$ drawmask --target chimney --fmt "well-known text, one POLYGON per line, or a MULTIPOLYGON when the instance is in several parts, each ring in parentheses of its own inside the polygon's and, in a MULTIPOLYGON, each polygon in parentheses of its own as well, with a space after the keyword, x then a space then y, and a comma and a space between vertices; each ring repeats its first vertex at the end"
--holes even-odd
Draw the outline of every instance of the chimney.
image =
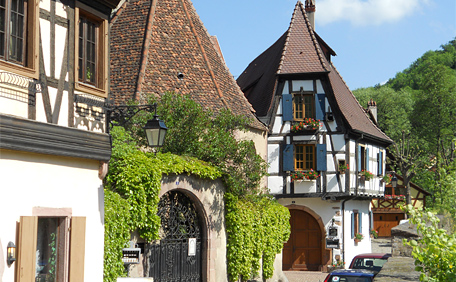
POLYGON ((316 12, 315 4, 315 0, 306 0, 305 3, 305 7, 306 15, 310 23, 313 30, 315 30, 315 10, 316 12))
POLYGON ((377 106, 376 102, 371 99, 368 103, 368 111, 369 111, 371 115, 374 120, 374 123, 377 124, 377 106))

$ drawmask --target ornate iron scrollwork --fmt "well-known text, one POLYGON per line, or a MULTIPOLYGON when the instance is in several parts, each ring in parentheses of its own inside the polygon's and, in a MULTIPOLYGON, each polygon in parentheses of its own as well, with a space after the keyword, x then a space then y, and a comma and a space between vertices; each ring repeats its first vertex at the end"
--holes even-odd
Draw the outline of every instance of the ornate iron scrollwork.
POLYGON ((163 195, 159 203, 158 210, 158 214, 161 218, 161 223, 162 229, 165 235, 163 239, 168 240, 195 238, 200 238, 200 230, 197 213, 193 203, 188 197, 181 193, 177 192, 170 192, 164 195, 163 195))

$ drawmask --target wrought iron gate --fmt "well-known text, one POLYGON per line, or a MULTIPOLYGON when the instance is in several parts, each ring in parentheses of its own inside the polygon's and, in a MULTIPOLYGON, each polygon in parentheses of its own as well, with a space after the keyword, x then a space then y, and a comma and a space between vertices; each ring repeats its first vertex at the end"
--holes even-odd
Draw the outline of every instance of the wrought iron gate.
POLYGON ((170 191, 161 197, 158 207, 158 214, 161 219, 161 240, 150 245, 148 250, 149 258, 149 276, 154 278, 154 282, 176 282, 181 281, 196 282, 200 282, 202 269, 201 261, 201 227, 198 218, 197 212, 193 203, 187 196, 180 192, 174 191, 170 191))

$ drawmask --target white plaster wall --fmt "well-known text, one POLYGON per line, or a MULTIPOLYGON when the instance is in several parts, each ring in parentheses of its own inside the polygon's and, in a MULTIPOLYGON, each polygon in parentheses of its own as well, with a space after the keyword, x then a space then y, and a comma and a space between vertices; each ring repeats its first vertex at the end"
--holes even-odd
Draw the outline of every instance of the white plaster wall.
POLYGON ((20 216, 32 216, 32 207, 61 208, 71 208, 73 216, 81 216, 86 217, 85 268, 85 281, 103 281, 104 226, 104 203, 102 182, 98 177, 98 161, 63 157, 5 150, 0 150, 1 157, 0 162, 0 168, 2 180, 2 203, 0 207, 0 226, 3 226, 0 230, 0 281, 13 282, 15 264, 8 268, 5 264, 6 260, 6 247, 9 241, 16 243, 16 222, 20 220, 20 216))
MULTIPOLYGON (((56 34, 55 41, 55 78, 58 79, 60 78, 60 73, 61 71, 64 54, 66 39, 65 41, 67 34, 67 28, 57 25, 55 25, 55 30, 56 34)), ((65 18, 66 18, 66 14, 63 10, 62 4, 57 4, 56 7, 56 13, 57 13, 61 10, 63 11, 59 13, 64 13, 64 15, 59 15, 61 16, 65 18)), ((63 62, 66 64, 67 62, 68 61, 63 62)))
POLYGON ((292 91, 300 91, 300 88, 303 87, 303 90, 306 91, 313 91, 313 80, 293 80, 293 87, 292 91))
POLYGON ((269 144, 268 147, 268 160, 269 164, 268 173, 270 174, 275 173, 279 173, 280 163, 280 145, 278 144, 269 144))
POLYGON ((351 200, 345 203, 344 220, 344 230, 345 256, 344 260, 345 260, 347 266, 349 265, 354 256, 363 253, 368 253, 372 251, 371 244, 370 232, 369 227, 369 221, 370 201, 351 200), (362 234, 364 235, 364 239, 360 242, 356 244, 351 236, 351 214, 356 208, 362 217, 362 234))
MULTIPOLYGON (((12 115, 24 118, 28 118, 28 104, 26 103, 7 98, 3 97, 0 97, 0 112, 3 114, 12 115)), ((0 92, 4 92, 9 90, 0 87, 0 92)))
POLYGON ((282 194, 283 192, 283 178, 280 176, 269 176, 268 179, 268 186, 270 194, 282 194))
MULTIPOLYGON (((316 83, 317 88, 316 91, 317 94, 325 94, 324 90, 322 86, 321 80, 317 80, 316 83)), ((328 103, 327 104, 328 106, 328 103)))

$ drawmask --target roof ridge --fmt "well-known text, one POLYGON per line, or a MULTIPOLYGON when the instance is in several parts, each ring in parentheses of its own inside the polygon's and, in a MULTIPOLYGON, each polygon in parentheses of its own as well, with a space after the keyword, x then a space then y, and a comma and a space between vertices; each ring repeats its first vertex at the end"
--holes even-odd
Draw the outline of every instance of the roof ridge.
MULTIPOLYGON (((238 91, 239 96, 243 98, 247 104, 246 105, 248 106, 252 113, 256 112, 251 104, 245 96, 234 78, 231 73, 221 53, 222 51, 220 46, 219 44, 220 52, 216 52, 217 55, 220 59, 222 63, 224 69, 230 73, 234 81, 234 85, 235 85, 238 91)), ((211 35, 205 26, 195 8, 191 0, 186 0, 192 5, 189 5, 193 12, 196 18, 200 23, 200 27, 202 28, 209 38, 210 38, 217 35, 211 35)), ((228 109, 230 109, 228 105, 224 99, 222 98, 223 103, 226 105, 228 109)), ((195 29, 194 33, 196 38, 199 38, 195 29)), ((208 59, 206 64, 210 65, 210 63, 208 59)), ((201 42, 197 43, 200 44, 202 49, 203 47, 201 42)), ((189 18, 189 22, 191 19, 187 16, 189 18)), ((213 72, 210 74, 213 75, 213 72)), ((214 74, 214 78, 215 80, 215 76, 214 74)))
MULTIPOLYGON (((217 81, 211 65, 206 53, 206 51, 196 31, 195 27, 193 23, 186 5, 185 0, 181 0, 181 3, 190 26, 192 32, 196 39, 198 45, 202 53, 203 59, 209 72, 212 81, 220 98, 222 102, 225 106, 226 108, 231 110, 228 104, 225 99, 223 94, 220 89, 220 87, 217 81)), ((192 8, 193 6, 190 0, 187 0, 189 3, 192 8)), ((198 19, 201 21, 198 15, 198 19)), ((207 33, 207 29, 204 28, 207 33)), ((195 8, 193 11, 196 12, 195 8)))
POLYGON ((152 37, 152 28, 154 20, 156 5, 158 0, 152 0, 150 4, 149 11, 147 16, 144 40, 142 48, 141 55, 140 65, 138 70, 138 74, 134 93, 134 97, 133 97, 135 101, 139 101, 140 97, 141 97, 142 85, 144 81, 146 69, 148 62, 149 46, 150 48, 152 37))
POLYGON ((321 49, 312 27, 307 17, 304 6, 302 2, 298 0, 295 6, 287 33, 287 36, 284 45, 280 62, 278 67, 277 74, 281 73, 288 47, 290 37, 292 29, 294 25, 297 15, 299 8, 300 10, 306 25, 307 31, 309 32, 312 42, 313 47, 318 57, 319 61, 321 65, 324 70, 329 72, 330 68, 327 65, 321 49))
POLYGON ((339 77, 343 83, 343 84, 352 96, 358 105, 361 110, 366 116, 370 123, 387 139, 385 140, 391 140, 391 138, 384 133, 372 120, 367 114, 366 112, 354 95, 339 72, 332 62, 330 62, 328 63, 332 66, 331 67, 339 77))
POLYGON ((294 22, 297 9, 300 2, 301 1, 298 1, 295 6, 295 8, 293 12, 292 17, 290 21, 289 27, 287 30, 287 34, 282 51, 281 59, 280 60, 277 71, 276 73, 278 74, 281 72, 285 57, 290 36, 290 31, 292 27, 294 22))
POLYGON ((331 71, 330 70, 326 64, 326 63, 324 59, 323 53, 318 42, 314 32, 314 30, 311 25, 308 18, 307 19, 307 15, 305 11, 304 4, 300 1, 298 1, 298 4, 300 4, 301 11, 305 20, 308 30, 311 36, 312 41, 316 49, 320 62, 321 63, 323 68, 327 71, 331 71))

